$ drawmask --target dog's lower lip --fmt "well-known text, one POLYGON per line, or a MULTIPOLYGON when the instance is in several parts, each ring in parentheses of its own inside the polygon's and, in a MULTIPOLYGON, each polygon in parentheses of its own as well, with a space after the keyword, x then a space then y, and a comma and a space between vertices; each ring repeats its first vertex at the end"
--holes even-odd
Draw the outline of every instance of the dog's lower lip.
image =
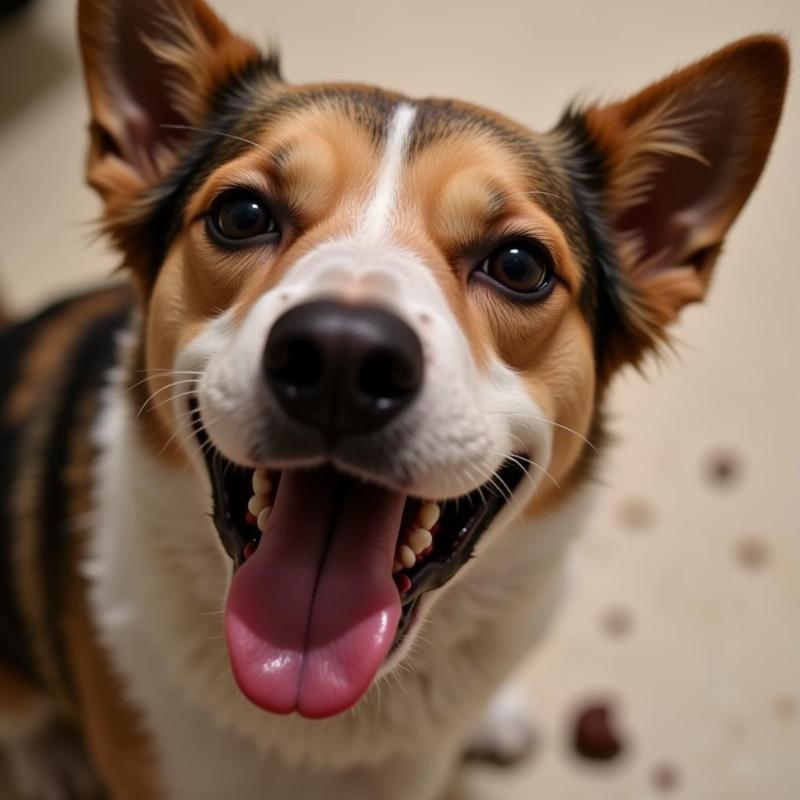
MULTIPOLYGON (((441 503, 441 531, 437 536, 433 555, 398 573, 407 579, 397 581, 401 597, 402 613, 392 651, 396 650, 412 626, 417 605, 421 597, 428 592, 440 588, 453 578, 472 556, 475 547, 490 523, 513 496, 513 492, 527 473, 528 459, 520 456, 510 456, 497 472, 500 481, 492 481, 463 496, 441 503), (504 487, 502 492, 497 489, 498 484, 504 487)), ((212 486, 214 508, 213 519, 222 543, 237 570, 258 544, 259 534, 248 511, 248 505, 252 495, 252 477, 254 470, 235 465, 228 461, 212 447, 202 422, 199 410, 195 403, 192 408, 193 425, 206 462, 212 486)), ((423 500, 409 497, 408 504, 420 505, 423 500)), ((276 483, 280 480, 280 472, 274 471, 276 483)))

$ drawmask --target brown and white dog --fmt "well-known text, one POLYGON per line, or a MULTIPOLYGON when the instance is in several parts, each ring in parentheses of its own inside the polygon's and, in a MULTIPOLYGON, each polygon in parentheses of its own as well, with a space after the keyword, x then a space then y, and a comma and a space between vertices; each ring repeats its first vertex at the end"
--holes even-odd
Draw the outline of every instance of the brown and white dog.
POLYGON ((569 546, 591 504, 587 488, 602 433, 602 401, 612 375, 667 342, 666 328, 686 303, 702 300, 726 233, 759 179, 779 120, 788 72, 787 47, 777 36, 758 36, 737 42, 620 103, 570 109, 552 131, 540 135, 498 114, 458 101, 411 98, 363 85, 288 85, 275 60, 229 30, 200 0, 80 0, 79 29, 92 118, 88 179, 104 200, 103 226, 122 256, 129 282, 67 300, 0 334, 0 739, 19 792, 26 798, 90 797, 101 787, 112 798, 187 800, 440 798, 469 743, 510 757, 524 748, 525 730, 502 682, 543 631, 556 602, 569 546))

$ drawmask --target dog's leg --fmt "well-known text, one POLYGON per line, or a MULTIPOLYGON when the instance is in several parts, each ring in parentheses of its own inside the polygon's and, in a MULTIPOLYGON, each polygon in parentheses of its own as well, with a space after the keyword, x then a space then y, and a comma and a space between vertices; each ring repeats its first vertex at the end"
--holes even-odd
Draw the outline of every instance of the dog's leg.
POLYGON ((537 732, 533 714, 527 694, 519 684, 511 682, 501 686, 493 698, 484 716, 468 741, 464 757, 470 760, 481 760, 504 766, 513 764, 529 756, 535 747, 537 739, 537 732))
POLYGON ((81 743, 72 730, 55 719, 46 698, 33 686, 10 669, 0 665, 0 751, 14 797, 24 800, 95 800, 102 795, 81 743))

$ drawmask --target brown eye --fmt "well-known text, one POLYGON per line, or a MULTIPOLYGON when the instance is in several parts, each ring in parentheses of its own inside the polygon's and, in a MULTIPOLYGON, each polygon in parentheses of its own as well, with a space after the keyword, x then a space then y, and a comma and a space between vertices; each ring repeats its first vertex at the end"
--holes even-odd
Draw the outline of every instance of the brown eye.
POLYGON ((209 227, 217 240, 236 242, 278 232, 276 223, 265 202, 252 192, 234 191, 225 194, 216 203, 209 218, 209 227))
POLYGON ((552 286, 554 274, 550 258, 542 246, 528 242, 514 242, 505 244, 493 252, 482 264, 479 271, 490 279, 515 295, 524 296, 527 300, 540 299, 552 286))

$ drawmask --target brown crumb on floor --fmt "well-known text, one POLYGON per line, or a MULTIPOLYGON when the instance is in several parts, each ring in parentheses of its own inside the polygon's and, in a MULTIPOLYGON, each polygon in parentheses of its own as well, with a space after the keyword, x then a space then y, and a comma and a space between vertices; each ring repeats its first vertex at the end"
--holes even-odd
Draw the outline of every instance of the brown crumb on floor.
POLYGON ((740 566, 748 570, 758 570, 764 567, 769 562, 770 552, 768 544, 761 538, 754 536, 749 536, 741 539, 736 543, 735 550, 735 557, 740 566))
POLYGON ((741 458, 734 450, 720 448, 709 455, 706 460, 704 470, 707 481, 716 488, 730 488, 741 480, 743 472, 743 463, 741 458))
POLYGON ((624 750, 624 744, 617 730, 613 706, 609 700, 590 702, 578 710, 572 723, 572 748, 576 754, 589 761, 600 762, 612 761, 620 756, 624 750))
POLYGON ((675 765, 668 763, 662 763, 655 766, 651 772, 651 779, 653 787, 660 792, 664 793, 672 791, 678 787, 680 783, 680 774, 678 769, 675 765))
POLYGON ((798 714, 800 709, 797 699, 793 696, 787 693, 782 693, 775 697, 773 704, 775 714, 780 721, 792 721, 798 718, 798 714))
POLYGON ((632 613, 623 607, 614 607, 609 609, 602 615, 601 624, 603 631, 611 637, 616 638, 624 638, 631 634, 634 626, 634 621, 632 613))
POLYGON ((655 519, 655 512, 652 504, 643 498, 637 497, 629 497, 623 499, 619 504, 617 510, 617 514, 620 525, 626 529, 635 532, 642 532, 652 527, 655 519))

